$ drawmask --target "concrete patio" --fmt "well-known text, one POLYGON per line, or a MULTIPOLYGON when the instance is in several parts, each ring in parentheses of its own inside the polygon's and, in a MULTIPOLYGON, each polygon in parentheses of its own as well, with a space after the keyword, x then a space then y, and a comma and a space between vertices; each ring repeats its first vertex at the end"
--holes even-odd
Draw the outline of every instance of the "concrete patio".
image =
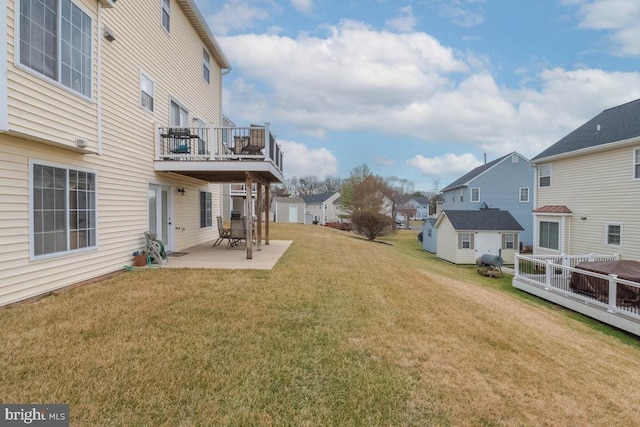
POLYGON ((202 244, 168 256, 168 262, 161 266, 164 268, 192 268, 215 269, 248 269, 271 270, 293 242, 292 241, 278 240, 271 240, 269 245, 262 244, 259 251, 255 245, 253 248, 252 255, 253 259, 246 259, 246 248, 244 244, 227 249, 226 241, 216 247, 212 247, 212 243, 202 244))

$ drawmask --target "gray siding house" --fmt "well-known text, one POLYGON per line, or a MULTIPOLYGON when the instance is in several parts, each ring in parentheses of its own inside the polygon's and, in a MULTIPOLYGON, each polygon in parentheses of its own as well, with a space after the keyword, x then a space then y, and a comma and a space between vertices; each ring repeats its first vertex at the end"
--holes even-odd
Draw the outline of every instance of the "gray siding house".
POLYGON ((423 249, 428 252, 432 253, 436 253, 437 247, 437 229, 434 228, 436 222, 436 218, 426 218, 423 228, 423 249))
MULTIPOLYGON (((323 225, 329 222, 338 222, 339 220, 337 206, 334 202, 340 198, 340 192, 328 192, 330 193, 325 193, 302 196, 305 204, 305 215, 311 222, 315 222, 323 225)), ((305 223, 309 223, 306 220, 305 223)))
POLYGON ((528 247, 533 247, 533 219, 534 199, 533 195, 535 180, 535 171, 529 162, 529 160, 516 152, 513 152, 474 169, 447 186, 442 191, 442 210, 474 210, 497 209, 510 212, 517 221, 523 228, 520 238, 522 245, 528 247))

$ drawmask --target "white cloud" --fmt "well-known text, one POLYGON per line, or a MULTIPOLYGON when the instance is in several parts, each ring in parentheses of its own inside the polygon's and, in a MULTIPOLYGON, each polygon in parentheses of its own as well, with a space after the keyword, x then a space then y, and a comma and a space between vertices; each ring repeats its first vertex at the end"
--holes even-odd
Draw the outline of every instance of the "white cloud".
POLYGON ((602 110, 640 97, 640 72, 608 72, 596 69, 547 69, 527 76, 527 85, 514 90, 497 84, 490 60, 474 53, 461 53, 442 45, 430 35, 420 32, 401 34, 375 30, 355 21, 344 21, 329 29, 325 37, 302 35, 295 38, 273 35, 242 35, 218 39, 237 70, 226 77, 225 102, 226 113, 237 120, 254 122, 268 118, 272 123, 287 122, 309 134, 320 137, 331 131, 365 130, 388 135, 390 139, 407 138, 418 141, 463 144, 495 157, 514 151, 532 157, 602 110))
POLYGON ((313 0, 290 0, 291 3, 294 8, 299 11, 304 13, 308 13, 312 10, 313 6, 313 0))
POLYGON ((477 159, 471 154, 457 154, 450 153, 440 156, 429 158, 421 155, 417 155, 405 163, 419 170, 421 174, 433 177, 456 177, 466 173, 484 163, 477 159))
MULTIPOLYGON (((351 21, 343 21, 338 26, 328 28, 329 32, 325 38, 300 35, 297 39, 275 35, 258 35, 250 34, 219 38, 220 43, 236 70, 242 70, 242 77, 260 82, 266 86, 269 99, 269 116, 297 123, 310 128, 329 127, 333 129, 345 129, 377 126, 389 109, 400 109, 417 96, 427 99, 440 89, 451 85, 450 76, 468 71, 468 66, 452 49, 444 47, 432 37, 424 33, 397 34, 375 31, 363 24, 351 21)), ((249 102, 242 104, 253 109, 249 102)), ((225 79, 235 78, 233 73, 225 79)))
POLYGON ((640 4, 638 1, 622 0, 594 0, 590 1, 584 0, 565 0, 565 4, 574 5, 578 6, 578 15, 580 20, 579 27, 586 29, 591 29, 608 31, 615 46, 615 53, 622 56, 636 56, 640 55, 640 27, 637 25, 640 20, 640 4))
POLYGON ((413 14, 413 10, 411 6, 407 6, 398 10, 398 14, 395 18, 388 20, 385 24, 387 28, 400 32, 404 32, 406 33, 414 31, 415 26, 418 24, 418 19, 413 14))
POLYGON ((312 149, 304 144, 296 142, 283 140, 278 141, 283 151, 285 157, 284 172, 286 177, 290 178, 294 177, 313 176, 321 177, 332 176, 336 176, 338 172, 338 160, 327 148, 312 149))
POLYGON ((251 4, 243 0, 229 0, 223 4, 222 8, 217 12, 208 16, 207 21, 212 31, 217 37, 227 35, 230 31, 237 30, 246 30, 254 27, 256 21, 265 21, 269 16, 266 10, 251 4))

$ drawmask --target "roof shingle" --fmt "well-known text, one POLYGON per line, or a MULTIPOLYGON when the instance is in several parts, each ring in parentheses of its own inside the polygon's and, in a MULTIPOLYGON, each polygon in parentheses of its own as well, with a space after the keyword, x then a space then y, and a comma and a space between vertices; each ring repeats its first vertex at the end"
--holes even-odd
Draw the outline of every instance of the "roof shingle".
POLYGON ((543 151, 532 159, 532 162, 549 157, 584 149, 624 140, 640 136, 640 99, 605 110, 543 151))

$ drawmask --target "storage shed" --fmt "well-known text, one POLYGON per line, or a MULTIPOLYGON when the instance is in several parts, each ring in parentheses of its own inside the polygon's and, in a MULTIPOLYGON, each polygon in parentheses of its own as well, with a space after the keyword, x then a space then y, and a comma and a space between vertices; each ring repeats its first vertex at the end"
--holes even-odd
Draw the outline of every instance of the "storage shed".
POLYGON ((506 264, 514 264, 514 255, 517 251, 519 243, 519 234, 523 228, 508 211, 488 209, 474 211, 444 210, 437 219, 434 228, 437 232, 436 254, 440 258, 456 264, 475 264, 475 260, 484 254, 500 255, 506 264))

